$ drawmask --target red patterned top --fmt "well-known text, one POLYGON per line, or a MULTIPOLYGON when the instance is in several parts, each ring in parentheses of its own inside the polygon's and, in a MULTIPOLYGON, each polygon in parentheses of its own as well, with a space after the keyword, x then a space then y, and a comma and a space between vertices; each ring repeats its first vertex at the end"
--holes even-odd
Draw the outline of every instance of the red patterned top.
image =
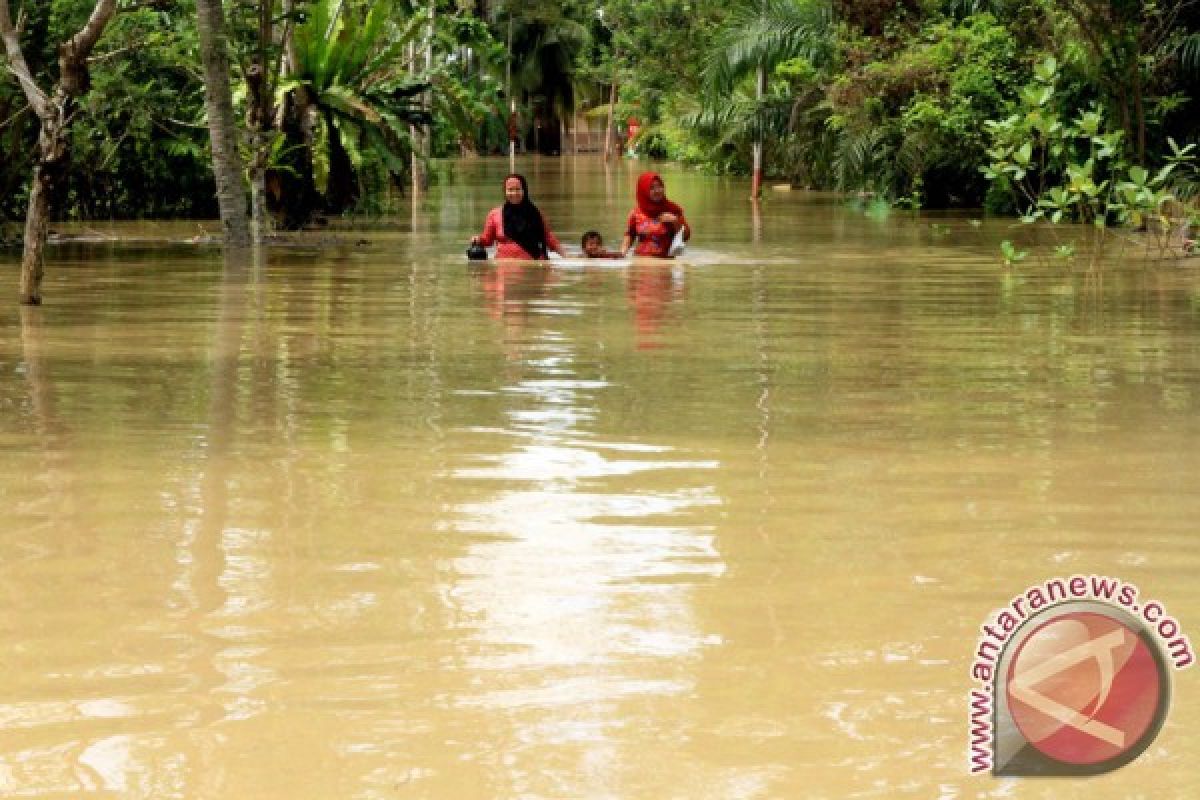
POLYGON ((668 257, 671 244, 677 231, 688 224, 680 213, 678 225, 667 224, 647 215, 639 208, 635 208, 628 217, 626 233, 636 244, 634 251, 635 255, 660 257, 668 257))

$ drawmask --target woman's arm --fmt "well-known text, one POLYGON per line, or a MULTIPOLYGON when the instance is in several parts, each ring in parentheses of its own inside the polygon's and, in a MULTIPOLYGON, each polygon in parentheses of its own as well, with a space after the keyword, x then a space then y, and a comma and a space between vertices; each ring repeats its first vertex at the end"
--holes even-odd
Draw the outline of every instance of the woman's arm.
POLYGON ((626 230, 623 236, 619 252, 623 256, 626 254, 636 239, 635 212, 631 212, 627 220, 626 230))
POLYGON ((671 227, 672 235, 682 230, 684 242, 690 240, 692 232, 690 225, 686 219, 682 208, 675 204, 670 204, 674 211, 668 211, 661 214, 657 218, 659 222, 671 227))
POLYGON ((670 226, 673 235, 682 229, 684 241, 690 240, 691 234, 691 229, 683 214, 682 209, 677 212, 665 212, 661 214, 657 218, 660 223, 670 226))
POLYGON ((542 218, 546 241, 547 250, 556 253, 561 257, 565 257, 565 253, 561 244, 557 237, 552 231, 543 213, 542 218))
POLYGON ((487 247, 495 244, 499 234, 499 224, 497 220, 498 214, 496 209, 492 209, 488 214, 485 220, 484 230, 481 235, 474 237, 472 241, 487 247))

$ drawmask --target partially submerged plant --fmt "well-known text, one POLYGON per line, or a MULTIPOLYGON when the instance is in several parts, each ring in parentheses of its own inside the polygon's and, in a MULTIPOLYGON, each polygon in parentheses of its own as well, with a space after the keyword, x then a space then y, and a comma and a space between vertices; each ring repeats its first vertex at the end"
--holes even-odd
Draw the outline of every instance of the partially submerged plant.
POLYGON ((1006 267, 1011 267, 1025 259, 1028 255, 1028 251, 1018 250, 1016 248, 1010 240, 1005 240, 1000 243, 1001 254, 1006 267))
POLYGON ((1047 220, 1054 224, 1071 221, 1089 223, 1101 229, 1118 224, 1150 232, 1161 256, 1166 255, 1172 241, 1181 239, 1187 226, 1185 210, 1173 191, 1173 184, 1181 175, 1192 181, 1197 173, 1195 144, 1180 145, 1168 138, 1171 154, 1156 172, 1126 160, 1123 130, 1106 130, 1102 113, 1095 109, 1082 112, 1073 120, 1064 120, 1055 106, 1058 65, 1052 56, 1034 68, 1034 83, 1021 92, 1021 111, 1003 120, 986 122, 993 142, 989 150, 991 162, 981 170, 989 180, 1006 187, 1016 196, 1023 223, 1047 220))

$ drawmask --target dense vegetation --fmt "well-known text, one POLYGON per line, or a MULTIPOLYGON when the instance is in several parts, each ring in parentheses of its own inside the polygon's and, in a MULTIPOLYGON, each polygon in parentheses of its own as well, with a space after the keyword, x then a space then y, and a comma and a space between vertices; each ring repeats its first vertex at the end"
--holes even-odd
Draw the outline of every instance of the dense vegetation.
MULTIPOLYGON (((510 100, 523 145, 557 152, 560 121, 607 102, 614 80, 619 88, 615 119, 639 118, 643 128, 632 146, 640 156, 680 159, 714 171, 749 172, 755 143, 761 142, 768 177, 807 186, 869 192, 909 206, 978 206, 1035 217, 1134 222, 1196 192, 1192 152, 1200 110, 1200 7, 1189 0, 737 0, 556 0, 440 0, 435 7, 403 0, 225 0, 244 165, 258 174, 279 225, 301 226, 314 214, 380 209, 409 186, 426 144, 431 157, 507 149, 510 100)), ((71 167, 63 179, 56 215, 77 218, 214 216, 216 209, 194 0, 122 0, 89 61, 90 83, 70 121, 71 167)), ((5 71, 0 91, 0 238, 14 239, 27 202, 39 126, 14 76, 5 71)), ((58 78, 57 48, 88 18, 97 0, 10 0, 29 70, 48 85, 58 78)))

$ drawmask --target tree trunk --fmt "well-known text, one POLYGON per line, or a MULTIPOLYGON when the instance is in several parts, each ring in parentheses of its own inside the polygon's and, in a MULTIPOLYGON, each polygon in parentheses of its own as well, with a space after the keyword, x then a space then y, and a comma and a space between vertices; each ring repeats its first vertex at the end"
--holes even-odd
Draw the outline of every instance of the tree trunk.
MULTIPOLYGON (((429 165, 431 150, 432 131, 429 126, 413 126, 414 146, 412 161, 412 186, 414 194, 424 192, 430 186, 429 165)), ((434 0, 430 0, 429 18, 427 36, 425 44, 424 60, 426 76, 432 75, 435 14, 436 6, 434 0)), ((432 105, 432 95, 429 90, 421 94, 421 105, 424 110, 429 111, 432 105)))
POLYGON ((44 271, 44 254, 51 214, 67 169, 69 157, 66 122, 58 113, 58 106, 52 104, 54 109, 50 119, 43 119, 38 158, 34 170, 27 211, 20 279, 19 299, 22 304, 37 305, 41 304, 40 286, 44 271))
MULTIPOLYGON (((412 193, 414 198, 421 193, 421 182, 419 177, 420 165, 420 156, 419 152, 420 132, 419 126, 410 122, 409 131, 413 145, 410 154, 410 178, 412 193)), ((410 41, 407 46, 407 54, 410 67, 410 74, 415 80, 418 73, 417 64, 416 42, 410 41)))
POLYGON ((44 271, 44 256, 50 218, 69 163, 69 130, 75 99, 90 89, 88 57, 116 11, 116 0, 98 0, 83 27, 58 47, 59 79, 50 97, 38 85, 21 49, 18 33, 12 22, 8 0, 0 0, 0 35, 8 61, 8 68, 15 76, 29 104, 40 120, 38 161, 35 166, 27 212, 20 282, 19 299, 23 304, 36 305, 41 303, 40 286, 44 271))
POLYGON ((619 44, 614 50, 613 63, 613 73, 610 91, 609 105, 606 122, 604 145, 604 163, 608 162, 613 149, 613 128, 615 108, 619 92, 617 66, 620 56, 619 44))
POLYGON ((251 194, 251 237, 254 244, 263 244, 272 232, 271 217, 267 202, 266 185, 266 176, 270 143, 266 135, 257 131, 252 137, 252 159, 249 169, 249 175, 251 194))
MULTIPOLYGON (((293 230, 301 228, 309 222, 317 206, 318 201, 313 168, 314 133, 316 116, 309 93, 302 85, 290 92, 276 110, 277 119, 276 126, 284 137, 280 169, 271 172, 270 183, 278 189, 274 193, 277 207, 281 209, 285 228, 293 230)), ((283 40, 283 76, 294 76, 299 68, 294 36, 294 25, 289 21, 283 40)), ((282 0, 282 14, 291 21, 297 10, 295 0, 282 0)))
POLYGON ((332 213, 340 214, 351 209, 360 197, 360 193, 357 175, 352 160, 334 126, 332 111, 325 114, 325 124, 328 131, 329 151, 329 160, 325 196, 325 210, 332 213))
MULTIPOLYGON (((764 145, 761 130, 753 145, 753 155, 751 195, 752 200, 760 199, 761 195, 764 173, 764 145)), ((756 100, 761 104, 766 92, 767 77, 765 68, 760 65, 757 70, 756 79, 756 100)))
POLYGON ((196 0, 201 59, 204 71, 205 95, 213 159, 213 168, 222 227, 226 244, 236 247, 248 247, 250 240, 241 163, 237 139, 237 127, 232 100, 231 76, 224 16, 221 0, 196 0))
POLYGON ((251 237, 255 244, 263 244, 271 232, 271 224, 266 195, 266 172, 268 167, 272 135, 270 129, 272 116, 271 112, 265 59, 249 68, 246 75, 247 87, 247 127, 250 137, 250 162, 248 166, 248 174, 251 192, 251 237))
POLYGON ((506 50, 507 56, 506 64, 505 89, 509 99, 508 142, 508 152, 511 171, 515 172, 515 163, 517 132, 516 119, 516 101, 513 92, 511 73, 513 57, 512 47, 513 33, 513 15, 510 7, 509 12, 506 50))
MULTIPOLYGON (((274 113, 272 107, 273 88, 269 56, 269 49, 273 42, 273 20, 275 0, 260 0, 257 51, 253 62, 246 72, 247 94, 247 125, 250 135, 251 154, 248 172, 251 194, 251 236, 254 244, 263 244, 271 233, 271 220, 267 203, 266 186, 266 173, 269 166, 270 150, 274 138, 272 129, 274 113)), ((286 38, 290 36, 290 20, 282 35, 286 38)))
POLYGON ((1136 153, 1137 163, 1144 167, 1146 163, 1146 125, 1141 68, 1141 60, 1140 53, 1137 53, 1133 63, 1132 76, 1132 87, 1134 111, 1134 118, 1133 123, 1136 134, 1136 153))

